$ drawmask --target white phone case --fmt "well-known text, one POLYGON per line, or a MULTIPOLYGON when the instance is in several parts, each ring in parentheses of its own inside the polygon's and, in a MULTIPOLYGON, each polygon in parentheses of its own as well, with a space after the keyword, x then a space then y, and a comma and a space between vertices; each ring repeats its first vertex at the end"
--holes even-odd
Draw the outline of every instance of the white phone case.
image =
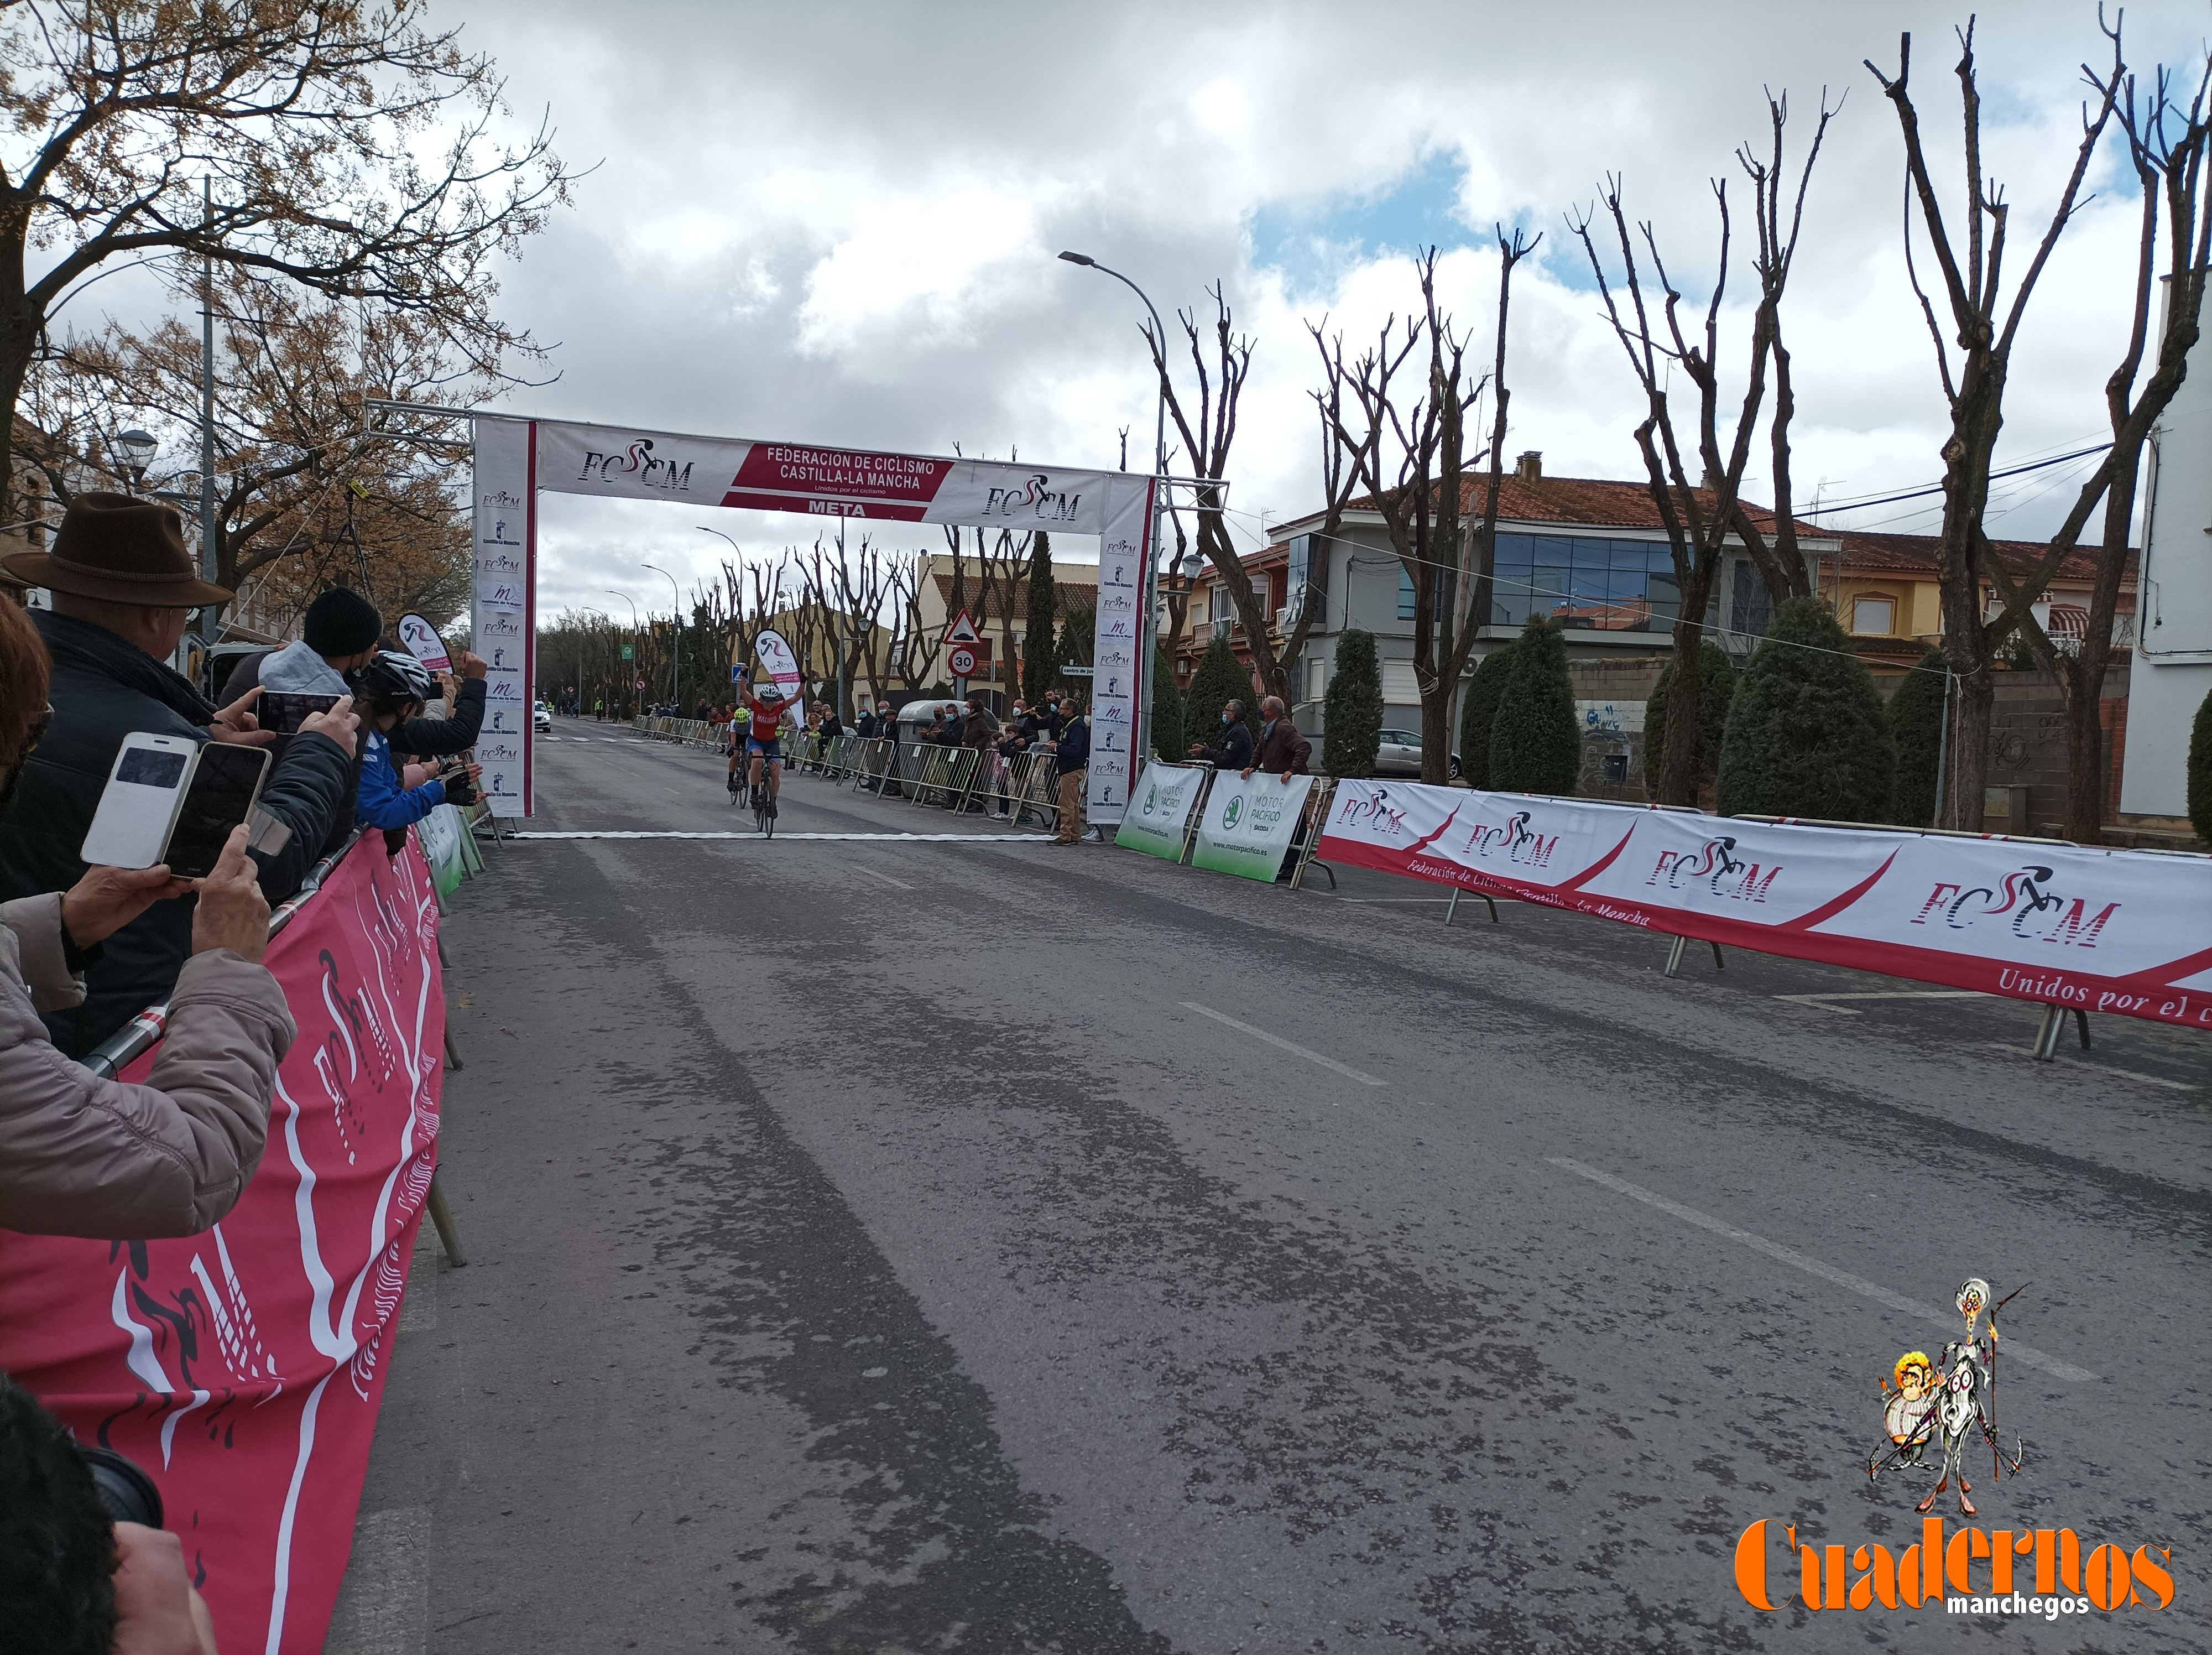
POLYGON ((88 865, 135 868, 149 867, 160 861, 180 809, 198 757, 199 743, 188 738, 134 733, 125 736, 79 855, 88 865), (159 786, 122 778, 130 770, 149 770, 161 776, 159 786), (171 776, 165 756, 173 756, 178 761, 171 776))

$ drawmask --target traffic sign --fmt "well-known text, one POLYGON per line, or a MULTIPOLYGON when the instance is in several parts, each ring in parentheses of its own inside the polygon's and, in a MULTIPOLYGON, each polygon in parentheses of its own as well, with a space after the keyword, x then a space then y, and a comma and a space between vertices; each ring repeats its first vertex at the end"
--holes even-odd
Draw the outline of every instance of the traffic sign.
POLYGON ((973 675, 976 670, 977 661, 974 650, 963 643, 954 646, 949 652, 948 665, 951 674, 957 678, 965 678, 973 675))
POLYGON ((952 621, 944 636, 944 643, 947 646, 957 644, 975 644, 981 642, 981 636, 968 611, 963 608, 952 621))
POLYGON ((632 645, 626 643, 621 646, 621 659, 626 661, 630 660, 634 658, 634 648, 632 645))

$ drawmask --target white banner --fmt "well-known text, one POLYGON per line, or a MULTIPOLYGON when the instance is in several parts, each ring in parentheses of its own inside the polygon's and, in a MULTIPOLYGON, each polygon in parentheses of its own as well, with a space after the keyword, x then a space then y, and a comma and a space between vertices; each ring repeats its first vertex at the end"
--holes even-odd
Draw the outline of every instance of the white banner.
POLYGON ((1313 782, 1310 776, 1293 776, 1287 782, 1276 775, 1256 774, 1246 781, 1237 771, 1217 771, 1204 807, 1191 866, 1271 882, 1279 876, 1313 782))
POLYGON ((398 624, 398 635, 403 646, 434 673, 450 671, 450 658, 439 632, 421 615, 410 612, 402 615, 398 624))
POLYGON ((1179 861, 1184 849, 1192 812, 1213 772, 1209 766, 1172 765, 1154 762, 1147 764, 1131 796, 1128 812, 1121 820, 1115 843, 1173 861, 1179 861))
POLYGON ((1407 782, 1340 781, 1317 853, 1323 859, 1513 896, 1676 934, 1989 993, 2212 1030, 2212 860, 1990 837, 1760 822, 1576 800, 1457 790, 1407 782))
POLYGON ((758 635, 755 642, 756 654, 773 681, 782 691, 798 730, 804 731, 805 716, 802 676, 795 654, 778 631, 766 629, 758 635))
POLYGON ((485 715, 475 755, 483 767, 481 789, 494 814, 508 818, 532 813, 532 787, 536 545, 535 426, 525 421, 480 419, 474 422, 473 648, 488 661, 485 715))
POLYGON ((1091 825, 1111 825, 1122 822, 1144 754, 1138 751, 1143 702, 1149 697, 1149 685, 1139 685, 1138 636, 1144 593, 1144 571, 1152 537, 1151 489, 1148 479, 1118 478, 1112 514, 1101 535, 1091 700, 1092 751, 1087 780, 1086 818, 1091 825))

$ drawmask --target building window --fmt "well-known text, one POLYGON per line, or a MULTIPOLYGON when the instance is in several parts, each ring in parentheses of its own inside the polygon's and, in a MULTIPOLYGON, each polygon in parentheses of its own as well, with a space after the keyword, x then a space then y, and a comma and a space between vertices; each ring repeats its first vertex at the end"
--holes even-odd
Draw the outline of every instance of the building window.
POLYGON ((1307 681, 1305 700, 1310 703, 1320 703, 1325 698, 1329 663, 1327 660, 1316 657, 1309 659, 1305 663, 1307 681))
POLYGON ((1740 645, 1765 637, 1771 624, 1771 598, 1765 581, 1747 559, 1733 564, 1731 630, 1737 636, 1729 642, 1740 645))
POLYGON ((1399 584, 1397 601, 1397 619, 1403 621, 1412 621, 1415 617, 1416 593, 1410 570, 1401 562, 1399 568, 1399 584))
MULTIPOLYGON (((1535 615, 1570 629, 1620 631, 1650 631, 1671 630, 1680 614, 1680 602, 1670 547, 1665 542, 1557 535, 1499 533, 1493 568, 1492 624, 1516 628, 1535 615)), ((1407 589, 1401 586, 1401 607, 1407 589)))
POLYGON ((1867 636, 1884 636, 1891 635, 1893 630, 1895 606, 1893 599, 1881 597, 1858 597, 1853 601, 1851 630, 1855 635, 1867 636))

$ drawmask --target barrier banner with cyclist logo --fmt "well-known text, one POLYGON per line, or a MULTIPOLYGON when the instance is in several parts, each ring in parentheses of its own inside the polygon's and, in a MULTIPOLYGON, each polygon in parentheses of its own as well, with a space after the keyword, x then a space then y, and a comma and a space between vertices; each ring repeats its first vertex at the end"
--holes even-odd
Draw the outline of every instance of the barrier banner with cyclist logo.
POLYGON ((1340 782, 1316 853, 1324 859, 1572 910, 1665 933, 1996 995, 2212 1030, 2212 860, 2021 840, 1755 821, 1590 801, 1349 779, 1340 782))
MULTIPOLYGON (((298 1032, 278 1069, 264 1153, 233 1210, 204 1234, 130 1243, 0 1232, 0 1364, 83 1439, 122 1452, 153 1478, 225 1650, 302 1655, 321 1650, 345 1569, 415 1239, 434 1166, 446 1012, 437 946, 438 910, 428 869, 411 836, 396 856, 374 831, 357 842, 268 946, 265 960, 296 1020, 298 1032)), ((148 1081, 163 1050, 158 1044, 122 1072, 129 1081, 148 1081)))
POLYGON ((1294 776, 1286 782, 1278 776, 1258 774, 1247 780, 1234 772, 1220 771, 1206 800, 1191 865, 1245 878, 1271 882, 1279 877, 1314 780, 1309 776, 1294 776))
POLYGON ((1192 811, 1203 794, 1207 778, 1213 773, 1210 767, 1178 766, 1148 763, 1131 797, 1129 807, 1116 831, 1115 844, 1172 861, 1180 861, 1184 849, 1192 811))

